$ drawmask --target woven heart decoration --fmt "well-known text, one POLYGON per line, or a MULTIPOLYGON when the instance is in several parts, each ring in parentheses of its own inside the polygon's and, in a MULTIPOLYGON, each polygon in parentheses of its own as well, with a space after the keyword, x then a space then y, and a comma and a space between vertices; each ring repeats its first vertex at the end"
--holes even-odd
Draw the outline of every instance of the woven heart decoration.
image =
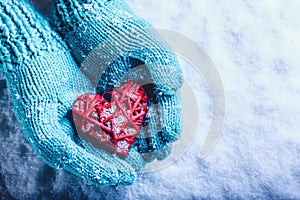
POLYGON ((140 132, 140 127, 142 126, 148 107, 148 98, 143 88, 132 81, 123 85, 119 88, 115 88, 113 91, 105 93, 102 95, 86 94, 81 96, 74 102, 72 110, 74 122, 78 133, 81 138, 91 143, 94 147, 105 150, 111 153, 123 156, 127 156, 132 144, 135 140, 135 138, 140 132))

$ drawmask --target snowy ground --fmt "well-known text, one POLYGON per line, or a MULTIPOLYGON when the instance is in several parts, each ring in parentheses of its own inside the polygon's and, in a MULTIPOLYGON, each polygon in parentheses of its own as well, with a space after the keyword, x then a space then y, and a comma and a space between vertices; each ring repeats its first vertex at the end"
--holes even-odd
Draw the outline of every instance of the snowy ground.
MULTIPOLYGON (((300 69, 299 65, 300 51, 300 25, 299 18, 300 2, 296 0, 266 0, 262 1, 242 0, 223 1, 219 0, 162 0, 156 1, 136 0, 127 1, 138 14, 149 21, 156 27, 180 32, 198 43, 212 59, 220 74, 224 85, 226 97, 226 118, 221 139, 212 153, 206 159, 201 159, 197 156, 201 142, 198 138, 179 161, 160 171, 140 175, 134 185, 127 187, 97 187, 89 185, 78 178, 62 170, 54 170, 45 165, 35 154, 27 142, 14 117, 9 97, 6 89, 0 89, 0 123, 1 129, 0 142, 0 192, 3 196, 21 199, 56 196, 61 197, 98 199, 102 198, 117 199, 156 199, 160 197, 178 199, 220 198, 229 199, 300 199, 300 124, 300 69)), ((201 113, 203 129, 198 132, 205 132, 209 115, 201 113)), ((199 87, 199 99, 207 96, 205 88, 199 87)), ((204 100, 200 110, 205 111, 208 105, 204 100)), ((0 86, 5 83, 0 80, 0 86)))

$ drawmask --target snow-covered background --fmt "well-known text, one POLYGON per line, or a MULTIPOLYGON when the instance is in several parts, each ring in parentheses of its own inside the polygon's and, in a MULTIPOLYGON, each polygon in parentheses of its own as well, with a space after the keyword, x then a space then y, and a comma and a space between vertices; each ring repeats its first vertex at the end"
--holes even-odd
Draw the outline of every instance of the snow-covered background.
MULTIPOLYGON (((300 68, 299 64, 300 54, 300 1, 286 0, 234 0, 230 1, 212 0, 127 0, 132 8, 141 16, 149 21, 156 27, 180 32, 195 41, 211 58, 219 72, 224 85, 226 97, 226 118, 221 138, 213 152, 206 159, 201 159, 197 156, 201 142, 199 138, 178 161, 160 171, 139 175, 135 184, 128 187, 95 187, 62 170, 54 170, 47 166, 37 157, 25 138, 13 115, 13 111, 7 89, 0 89, 0 161, 0 192, 3 197, 22 199, 48 197, 80 199, 80 198, 99 199, 105 198, 114 199, 156 199, 160 198, 181 199, 197 199, 201 198, 222 199, 300 199, 300 68)), ((207 96, 207 89, 199 87, 199 99, 207 96)), ((204 130, 209 116, 203 113, 199 115, 203 123, 204 130)), ((205 102, 200 105, 200 110, 207 110, 205 102)), ((5 84, 0 77, 0 86, 5 84)))

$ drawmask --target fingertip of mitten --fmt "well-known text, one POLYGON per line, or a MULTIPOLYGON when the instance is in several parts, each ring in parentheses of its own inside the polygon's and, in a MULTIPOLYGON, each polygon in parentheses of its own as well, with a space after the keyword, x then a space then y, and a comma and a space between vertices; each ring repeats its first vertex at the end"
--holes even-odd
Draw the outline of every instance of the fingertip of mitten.
POLYGON ((176 142, 180 137, 180 131, 178 130, 172 129, 169 127, 166 128, 166 127, 162 129, 162 134, 167 141, 169 143, 176 142))
POLYGON ((156 153, 156 157, 158 161, 164 160, 165 159, 171 154, 172 148, 172 144, 169 144, 162 149, 156 153))
POLYGON ((150 163, 154 161, 155 159, 156 158, 154 153, 144 153, 143 156, 142 156, 145 161, 145 162, 150 163))
POLYGON ((176 69, 176 67, 170 66, 147 64, 147 66, 150 70, 150 72, 159 95, 160 94, 171 95, 175 95, 181 87, 183 83, 183 76, 180 70, 176 69))
POLYGON ((129 151, 129 155, 125 158, 126 163, 127 161, 135 171, 138 171, 146 165, 146 164, 143 158, 142 159, 142 155, 134 149, 132 149, 129 151))
POLYGON ((180 98, 178 94, 174 95, 163 95, 158 98, 158 100, 160 107, 160 113, 162 116, 162 134, 168 143, 169 142, 173 142, 177 141, 180 137, 182 117, 182 113, 181 106, 180 98))

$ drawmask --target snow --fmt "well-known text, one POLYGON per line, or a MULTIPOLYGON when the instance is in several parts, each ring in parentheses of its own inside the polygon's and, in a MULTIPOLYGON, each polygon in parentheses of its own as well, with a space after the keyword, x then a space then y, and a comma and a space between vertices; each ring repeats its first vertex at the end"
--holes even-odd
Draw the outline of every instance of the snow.
MULTIPOLYGON (((0 189, 1 193, 20 199, 44 197, 68 197, 74 199, 84 198, 95 199, 103 198, 116 199, 155 199, 159 198, 178 199, 197 199, 202 198, 221 199, 294 199, 300 199, 300 135, 299 131, 300 107, 300 70, 298 62, 300 55, 300 25, 299 18, 300 2, 288 0, 263 0, 259 1, 243 0, 222 1, 218 0, 172 0, 149 1, 143 0, 127 0, 131 7, 141 16, 150 22, 157 28, 173 30, 183 34, 195 41, 209 56, 215 65, 222 79, 226 97, 226 116, 222 135, 214 150, 204 159, 199 159, 198 154, 205 134, 209 128, 211 104, 205 82, 201 79, 191 78, 199 107, 199 125, 196 130, 199 137, 187 144, 189 147, 178 160, 158 171, 140 174, 135 184, 128 187, 95 187, 64 171, 52 169, 43 163, 32 150, 15 119, 7 90, 0 89, 0 121, 1 131, 0 138, 1 180, 0 189)), ((181 61, 186 73, 189 74, 188 64, 181 61)))

